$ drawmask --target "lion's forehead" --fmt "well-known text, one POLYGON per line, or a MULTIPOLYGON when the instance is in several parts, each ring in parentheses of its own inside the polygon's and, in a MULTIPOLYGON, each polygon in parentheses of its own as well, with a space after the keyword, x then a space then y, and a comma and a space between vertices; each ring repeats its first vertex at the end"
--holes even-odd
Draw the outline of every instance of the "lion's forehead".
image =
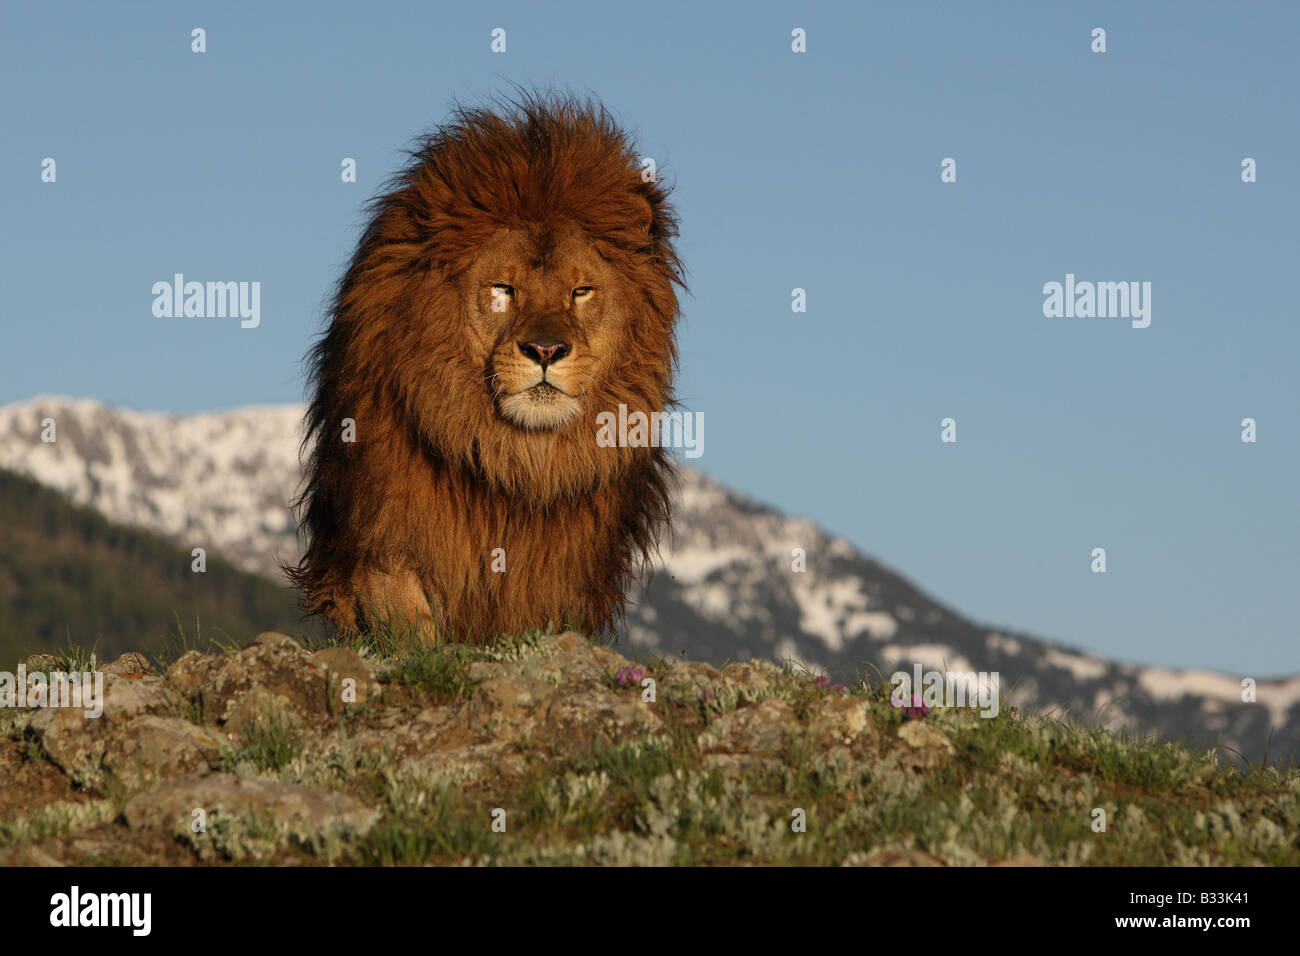
POLYGON ((557 225, 523 225, 504 228, 485 242, 474 252, 474 272, 494 274, 490 281, 510 281, 519 283, 526 279, 542 282, 548 280, 563 283, 591 280, 606 273, 607 267, 594 242, 580 227, 568 223, 557 225))

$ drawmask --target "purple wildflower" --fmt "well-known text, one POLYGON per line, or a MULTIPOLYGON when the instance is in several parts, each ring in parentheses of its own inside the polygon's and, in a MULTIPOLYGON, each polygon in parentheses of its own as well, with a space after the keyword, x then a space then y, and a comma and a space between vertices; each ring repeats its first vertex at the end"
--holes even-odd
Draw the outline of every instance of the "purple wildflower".
POLYGON ((618 671, 616 675, 617 682, 622 686, 640 685, 641 680, 646 677, 646 672, 641 668, 630 666, 626 666, 618 671))
POLYGON ((846 692, 847 688, 844 684, 838 683, 832 683, 829 677, 825 675, 819 675, 813 679, 814 685, 824 688, 834 692, 846 692))
POLYGON ((911 704, 902 701, 891 699, 891 704, 895 707, 902 709, 905 717, 925 717, 929 712, 930 708, 925 703, 922 695, 914 694, 911 699, 911 704))

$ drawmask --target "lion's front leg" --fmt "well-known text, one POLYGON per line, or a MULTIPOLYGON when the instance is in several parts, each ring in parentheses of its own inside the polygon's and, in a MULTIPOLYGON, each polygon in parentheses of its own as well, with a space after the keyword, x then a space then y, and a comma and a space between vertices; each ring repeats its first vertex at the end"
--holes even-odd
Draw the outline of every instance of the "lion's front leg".
POLYGON ((436 623, 434 610, 416 574, 412 570, 395 571, 372 570, 359 570, 353 580, 358 618, 371 628, 382 623, 401 635, 417 634, 425 641, 433 640, 436 623))

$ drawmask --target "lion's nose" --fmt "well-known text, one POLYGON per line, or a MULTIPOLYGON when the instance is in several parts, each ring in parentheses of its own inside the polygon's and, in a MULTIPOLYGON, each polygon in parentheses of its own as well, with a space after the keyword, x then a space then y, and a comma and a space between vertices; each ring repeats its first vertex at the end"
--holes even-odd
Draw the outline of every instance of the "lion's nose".
POLYGON ((570 351, 570 344, 554 339, 538 341, 518 342, 519 349, 529 358, 540 365, 543 369, 565 357, 570 351))

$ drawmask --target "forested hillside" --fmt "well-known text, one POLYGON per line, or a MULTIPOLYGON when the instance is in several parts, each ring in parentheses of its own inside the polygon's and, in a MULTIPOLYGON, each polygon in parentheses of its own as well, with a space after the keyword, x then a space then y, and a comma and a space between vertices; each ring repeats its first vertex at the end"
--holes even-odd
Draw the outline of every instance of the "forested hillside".
POLYGON ((61 494, 14 472, 0 470, 0 669, 11 669, 18 657, 35 652, 63 649, 69 642, 98 651, 101 659, 129 650, 156 651, 182 636, 189 645, 225 638, 242 643, 270 628, 302 632, 295 593, 266 579, 243 572, 209 553, 204 574, 191 570, 192 556, 158 534, 114 524, 90 508, 77 506, 61 494))

